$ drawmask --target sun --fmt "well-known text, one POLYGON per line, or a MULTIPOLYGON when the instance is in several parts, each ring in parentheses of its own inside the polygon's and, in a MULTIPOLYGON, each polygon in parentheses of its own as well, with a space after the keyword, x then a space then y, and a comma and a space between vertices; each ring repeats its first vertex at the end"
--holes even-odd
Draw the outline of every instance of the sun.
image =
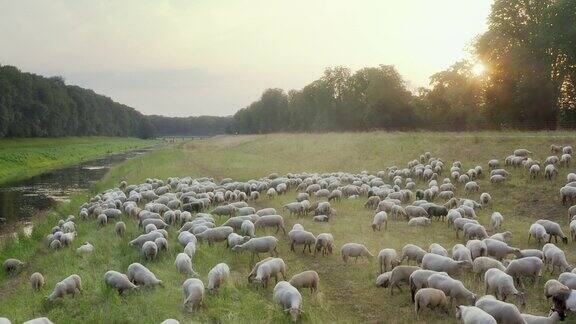
POLYGON ((486 71, 486 67, 481 63, 479 62, 475 64, 474 65, 472 68, 472 72, 475 76, 479 76, 483 75, 486 71))

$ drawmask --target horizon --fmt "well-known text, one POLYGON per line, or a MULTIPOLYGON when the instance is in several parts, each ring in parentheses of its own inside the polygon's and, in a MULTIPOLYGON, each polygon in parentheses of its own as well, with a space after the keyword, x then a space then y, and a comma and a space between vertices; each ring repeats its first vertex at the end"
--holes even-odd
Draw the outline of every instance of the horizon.
POLYGON ((25 72, 47 76, 62 76, 66 82, 93 90, 148 115, 161 113, 170 117, 203 116, 229 116, 258 99, 266 88, 298 89, 319 78, 327 67, 345 66, 354 71, 368 66, 395 65, 410 90, 429 85, 429 77, 459 60, 472 57, 466 50, 475 37, 486 30, 486 21, 492 1, 444 1, 440 3, 412 0, 399 4, 392 1, 370 1, 360 7, 351 7, 340 1, 326 7, 320 2, 269 3, 265 1, 239 1, 223 4, 204 1, 188 2, 173 0, 141 3, 134 0, 111 4, 87 3, 60 0, 39 4, 33 0, 13 2, 0 0, 3 10, 0 14, 0 35, 4 44, 0 50, 0 62, 4 65, 13 65, 25 72), (405 19, 407 12, 413 19, 405 19))

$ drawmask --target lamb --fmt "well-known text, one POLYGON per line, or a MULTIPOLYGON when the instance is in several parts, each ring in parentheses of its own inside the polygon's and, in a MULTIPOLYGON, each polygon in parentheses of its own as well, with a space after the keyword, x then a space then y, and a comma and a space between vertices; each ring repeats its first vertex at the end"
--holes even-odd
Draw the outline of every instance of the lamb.
POLYGON ((498 323, 507 324, 512 324, 525 323, 525 322, 516 306, 502 301, 497 300, 494 296, 487 295, 480 298, 475 304, 475 306, 483 310, 487 313, 491 315, 498 323))
POLYGON ((465 268, 471 268, 472 264, 468 261, 456 261, 448 257, 431 253, 427 253, 422 260, 422 268, 425 269, 432 270, 440 272, 445 272, 451 275, 457 274, 465 268))
POLYGON ((148 286, 163 285, 162 281, 157 279, 155 275, 148 269, 140 263, 133 263, 128 266, 127 272, 127 276, 129 280, 137 285, 148 286))
POLYGON ((242 222, 241 229, 241 233, 246 236, 248 236, 251 238, 255 237, 255 227, 251 220, 245 220, 242 222))
POLYGON ((316 237, 310 232, 303 230, 298 231, 291 231, 289 234, 290 239, 291 251, 295 252, 295 247, 298 245, 304 245, 302 252, 305 253, 306 247, 308 247, 309 252, 312 253, 311 246, 316 244, 316 237))
POLYGON ((564 251, 563 251, 552 243, 548 243, 544 245, 542 250, 544 255, 543 262, 551 271, 553 273, 555 268, 558 267, 561 272, 570 271, 573 269, 568 263, 564 251))
POLYGON ((44 286, 45 282, 45 280, 43 276, 40 272, 36 272, 31 275, 30 280, 31 286, 34 291, 39 291, 44 286))
POLYGON ((124 222, 120 221, 115 224, 115 231, 116 235, 122 237, 125 235, 126 229, 126 225, 124 222))
POLYGON ((230 274, 229 266, 225 263, 219 263, 210 270, 208 274, 208 290, 211 292, 217 292, 220 287, 229 278, 230 274))
POLYGON ((553 236, 555 239, 556 244, 557 242, 558 237, 561 237, 562 241, 566 244, 568 243, 568 239, 567 237, 563 232, 560 225, 557 223, 549 220, 543 219, 539 220, 535 222, 543 226, 546 230, 546 231, 550 236, 548 243, 551 239, 553 236))
POLYGON ((198 274, 193 270, 192 265, 192 260, 190 256, 186 253, 179 253, 176 257, 175 261, 175 265, 179 273, 190 275, 194 277, 198 277, 198 274))
POLYGON ((550 236, 546 231, 545 227, 540 224, 536 223, 535 223, 530 226, 529 232, 528 243, 529 243, 532 236, 534 236, 540 244, 543 240, 545 242, 549 242, 550 238, 550 236))
POLYGON ((273 296, 273 300, 282 307, 284 311, 289 312, 293 322, 297 322, 302 312, 301 308, 302 306, 302 297, 298 289, 294 287, 289 283, 285 281, 279 281, 274 288, 273 296))
POLYGON ((471 306, 459 305, 456 310, 456 315, 455 313, 456 318, 461 320, 463 324, 497 324, 496 320, 489 314, 483 310, 475 306, 471 306))
POLYGON ((393 290, 395 287, 402 291, 400 284, 404 282, 409 283, 409 279, 412 273, 422 268, 415 266, 402 266, 402 265, 394 268, 390 273, 389 285, 390 289, 390 294, 393 295, 393 290))
POLYGON ((504 220, 504 218, 501 213, 497 212, 494 212, 491 216, 491 222, 492 230, 495 231, 499 230, 504 220))
POLYGON ((275 278, 276 282, 278 282, 278 274, 281 274, 283 279, 286 280, 286 267, 284 261, 280 258, 270 258, 272 259, 266 260, 259 265, 256 270, 256 274, 252 281, 257 284, 261 284, 265 287, 268 287, 268 282, 271 277, 275 278))
POLYGON ((374 231, 378 230, 379 232, 381 229, 383 223, 384 225, 384 229, 388 229, 387 228, 388 217, 385 211, 381 211, 377 213, 376 213, 373 219, 372 225, 371 226, 373 230, 374 231))
POLYGON ((142 253, 147 260, 151 260, 155 259, 156 256, 158 251, 158 248, 155 242, 147 241, 142 246, 142 250, 141 248, 142 253))
POLYGON ((525 306, 525 299, 524 294, 520 292, 516 289, 514 285, 514 281, 513 277, 504 272, 495 268, 493 268, 486 271, 485 276, 485 280, 486 294, 492 294, 497 297, 500 296, 502 301, 506 301, 507 297, 511 295, 515 296, 520 304, 525 306))
POLYGON ((316 238, 314 256, 316 256, 317 252, 322 251, 323 255, 327 254, 327 253, 331 254, 333 253, 333 249, 334 241, 332 234, 328 233, 320 233, 316 238))
POLYGON ((533 279, 533 283, 536 284, 541 273, 543 262, 540 258, 536 257, 526 257, 510 261, 505 271, 508 275, 512 276, 518 284, 521 284, 520 278, 524 277, 529 277, 533 279))
POLYGON ((418 269, 410 274, 409 281, 408 279, 411 292, 411 299, 414 303, 414 298, 416 293, 419 289, 426 288, 428 283, 428 279, 431 275, 435 274, 439 274, 448 275, 447 273, 443 272, 437 272, 432 270, 418 269))
POLYGON ((500 233, 496 233, 489 237, 492 239, 498 240, 506 243, 512 239, 512 232, 508 231, 507 231, 500 233))
POLYGON ((5 272, 9 274, 13 274, 20 270, 24 265, 25 267, 25 263, 17 259, 9 258, 3 262, 3 268, 5 272))
POLYGON ((413 227, 422 226, 426 226, 431 224, 431 220, 427 217, 417 217, 410 219, 408 222, 408 226, 415 226, 413 227))
POLYGON ((317 272, 313 270, 309 270, 297 274, 292 277, 289 281, 291 285, 300 290, 302 288, 310 288, 311 293, 317 292, 319 283, 319 276, 317 272))
POLYGON ((400 260, 397 257, 397 252, 393 249, 389 248, 385 248, 380 251, 377 257, 379 263, 380 269, 380 274, 384 273, 386 271, 391 270, 396 266, 400 264, 400 260))
POLYGON ((94 250, 94 246, 88 242, 85 242, 83 245, 76 249, 76 253, 80 255, 84 255, 91 254, 94 250))
POLYGON ((443 256, 448 257, 448 253, 446 249, 439 244, 436 243, 432 243, 429 247, 429 252, 435 254, 443 256))
POLYGON ((77 291, 80 292, 82 291, 82 287, 81 278, 77 274, 73 274, 66 278, 56 284, 54 289, 52 293, 48 297, 48 301, 54 301, 55 299, 63 297, 68 294, 72 294, 74 296, 77 291))
POLYGON ((454 299, 459 300, 463 300, 469 304, 473 304, 476 300, 476 295, 471 292, 465 287, 461 281, 454 279, 447 275, 439 274, 432 274, 428 279, 428 287, 437 289, 441 290, 453 301, 454 299))
POLYGON ((190 278, 183 282, 182 286, 183 292, 183 306, 185 310, 190 311, 202 305, 203 300, 204 296, 204 286, 203 282, 199 279, 195 278, 190 278))
POLYGON ((256 228, 261 227, 276 227, 276 232, 277 234, 279 230, 282 230, 283 234, 286 235, 286 231, 284 227, 284 221, 282 216, 278 215, 264 215, 266 216, 261 216, 254 224, 256 228))
POLYGON ((235 230, 229 226, 220 226, 213 228, 209 228, 203 232, 195 236, 199 239, 202 239, 207 241, 209 245, 215 242, 227 241, 228 236, 235 230))
POLYGON ((265 236, 263 237, 253 238, 244 243, 240 245, 237 245, 232 248, 232 251, 237 252, 248 251, 252 253, 252 261, 256 256, 259 260, 259 253, 269 253, 273 256, 278 254, 277 247, 278 239, 273 236, 265 236))
POLYGON ((509 246, 504 242, 498 240, 492 239, 485 239, 482 241, 486 244, 487 250, 487 255, 495 258, 500 261, 504 258, 509 254, 513 254, 520 258, 520 250, 509 246))
POLYGON ((426 251, 418 246, 411 244, 406 244, 402 249, 402 256, 400 262, 403 262, 405 259, 408 260, 408 263, 412 260, 419 264, 421 263, 423 258, 427 253, 426 251))
POLYGON ((131 282, 126 275, 116 271, 110 270, 105 273, 104 278, 106 285, 107 285, 117 290, 120 295, 121 295, 126 291, 139 288, 131 282))
POLYGON ((569 167, 571 162, 571 155, 569 154, 563 154, 560 159, 560 163, 566 167, 569 167))
POLYGON ((369 259, 374 257, 370 252, 363 244, 355 243, 347 243, 342 246, 341 251, 342 260, 343 260, 345 264, 347 264, 350 257, 354 257, 356 262, 358 258, 358 257, 362 257, 367 258, 369 259))
POLYGON ((547 316, 535 316, 537 315, 526 314, 522 313, 521 315, 524 320, 527 324, 553 324, 557 323, 562 320, 563 320, 563 316, 561 316, 559 312, 555 310, 554 310, 547 316))
POLYGON ((448 313, 448 302, 445 294, 443 291, 433 288, 424 288, 417 291, 414 301, 415 303, 415 311, 418 319, 422 309, 427 307, 432 308, 440 307, 444 309, 447 315, 448 313))

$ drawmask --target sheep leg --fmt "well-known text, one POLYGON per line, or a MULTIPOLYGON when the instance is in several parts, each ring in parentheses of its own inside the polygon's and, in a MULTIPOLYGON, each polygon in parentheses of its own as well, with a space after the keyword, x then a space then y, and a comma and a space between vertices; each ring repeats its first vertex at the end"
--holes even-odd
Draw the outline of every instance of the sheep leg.
POLYGON ((309 253, 312 253, 311 244, 308 244, 308 247, 309 253))
POLYGON ((302 252, 304 255, 306 248, 306 244, 304 244, 302 252))

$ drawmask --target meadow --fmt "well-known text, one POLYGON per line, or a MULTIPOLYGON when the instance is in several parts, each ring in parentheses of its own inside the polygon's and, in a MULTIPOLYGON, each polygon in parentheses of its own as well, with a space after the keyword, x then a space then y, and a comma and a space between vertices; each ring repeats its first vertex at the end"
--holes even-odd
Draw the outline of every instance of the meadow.
MULTIPOLYGON (((248 285, 246 278, 250 270, 250 255, 230 252, 221 243, 210 247, 200 242, 193 264, 205 283, 208 270, 221 261, 228 263, 232 273, 231 279, 217 295, 206 294, 203 307, 191 314, 182 310, 182 283, 186 277, 177 273, 173 259, 183 248, 176 242, 177 228, 169 228, 169 253, 161 253, 155 261, 144 261, 138 249, 128 247, 128 241, 140 233, 136 221, 124 217, 129 229, 125 238, 114 236, 113 223, 99 230, 95 221, 77 221, 78 236, 73 247, 54 252, 48 249, 42 239, 58 221, 70 214, 77 215, 79 205, 88 199, 88 195, 78 195, 68 204, 61 205, 36 226, 31 237, 21 237, 19 242, 6 242, 0 251, 0 261, 13 256, 29 263, 22 272, 14 276, 0 275, 0 316, 5 316, 17 323, 37 316, 46 316, 56 323, 158 323, 167 318, 174 318, 184 322, 289 323, 289 317, 272 302, 273 283, 266 289, 248 285), (122 297, 104 285, 103 274, 110 269, 125 272, 129 264, 140 261, 165 282, 164 287, 134 291, 122 297), (51 303, 44 301, 56 283, 74 272, 83 278, 84 291, 73 299, 68 297, 51 303), (28 281, 30 273, 41 271, 48 281, 41 292, 33 294, 28 281), (89 257, 78 257, 74 249, 86 241, 91 242, 97 250, 89 257)), ((488 159, 502 159, 520 146, 532 151, 535 158, 542 161, 549 155, 549 144, 576 145, 576 134, 565 132, 524 133, 520 132, 491 133, 396 133, 372 132, 367 133, 287 134, 219 137, 207 140, 178 143, 125 162, 115 167, 90 191, 91 195, 115 186, 122 180, 137 184, 149 177, 164 178, 172 176, 207 176, 219 179, 229 176, 239 181, 264 177, 270 173, 343 171, 356 173, 364 170, 373 173, 393 165, 402 166, 427 151, 444 160, 448 168, 454 160, 462 161, 464 171, 480 164, 486 171, 488 159)), ((367 322, 408 323, 417 321, 407 288, 391 297, 388 290, 374 285, 378 270, 377 260, 353 262, 344 266, 339 254, 340 245, 350 242, 364 243, 375 256, 380 249, 390 247, 398 251, 409 242, 426 248, 435 241, 450 250, 454 244, 463 242, 446 223, 435 221, 427 228, 413 228, 400 221, 390 223, 385 231, 373 232, 370 226, 374 211, 363 208, 365 197, 332 203, 338 214, 329 223, 313 223, 310 217, 297 218, 283 213, 287 228, 298 222, 314 234, 329 232, 335 236, 334 255, 314 257, 299 250, 290 253, 288 240, 280 235, 280 255, 287 264, 289 277, 303 270, 314 269, 320 274, 319 294, 311 295, 307 290, 303 293, 304 305, 303 322, 322 323, 356 323, 367 322)), ((522 248, 541 248, 535 241, 527 243, 529 225, 541 217, 560 222, 566 233, 568 222, 566 208, 561 205, 558 192, 571 168, 561 168, 555 181, 531 180, 524 169, 507 167, 511 174, 507 183, 501 186, 492 185, 486 177, 479 179, 480 192, 469 196, 477 201, 481 192, 489 192, 493 198, 493 205, 478 211, 481 224, 488 225, 491 213, 498 210, 506 217, 502 230, 511 230, 514 236, 510 244, 522 248)), ((543 283, 553 276, 545 271, 538 286, 526 285, 527 306, 521 311, 534 314, 547 314, 550 304, 543 296, 543 283)), ((281 210, 281 205, 295 200, 297 191, 293 190, 272 200, 262 198, 252 204, 257 208, 272 207, 281 210)), ((437 312, 427 312, 420 318, 422 323, 456 323, 456 319, 437 312)), ((477 294, 483 295, 485 287, 468 273, 458 277, 477 294)), ((561 244, 571 264, 576 265, 574 242, 561 244)), ((465 196, 462 186, 457 186, 456 196, 465 196)), ((428 185, 424 182, 417 181, 418 189, 428 185)), ((273 233, 259 229, 258 234, 273 233)))
POLYGON ((0 184, 11 181, 32 176, 54 168, 75 164, 105 155, 154 145, 156 141, 133 138, 89 137, 68 137, 64 138, 44 138, 22 139, 0 139, 0 184))

